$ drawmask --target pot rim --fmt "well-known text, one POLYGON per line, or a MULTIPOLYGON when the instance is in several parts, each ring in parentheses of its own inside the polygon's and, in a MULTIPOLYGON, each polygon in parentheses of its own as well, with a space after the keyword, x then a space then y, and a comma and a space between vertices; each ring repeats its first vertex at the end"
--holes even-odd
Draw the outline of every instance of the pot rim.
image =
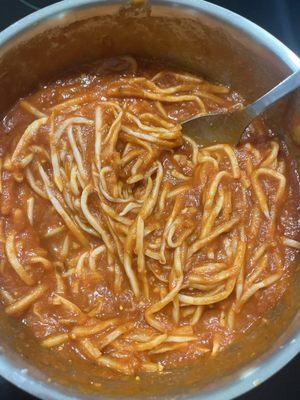
MULTIPOLYGON (((300 68, 300 60, 297 55, 281 42, 268 32, 249 20, 227 9, 203 0, 151 0, 151 5, 155 6, 160 5, 185 8, 197 12, 199 11, 219 20, 243 32, 253 41, 270 51, 293 72, 300 68)), ((300 352, 300 331, 298 330, 293 337, 259 365, 253 368, 250 363, 249 367, 241 373, 239 379, 227 383, 214 391, 195 394, 186 398, 192 400, 223 400, 232 399, 250 390, 258 384, 262 383, 277 372, 300 352)), ((64 0, 36 11, 11 25, 0 33, 0 50, 6 46, 13 39, 40 24, 69 11, 73 11, 103 4, 109 5, 122 4, 122 0, 64 0)), ((13 361, 6 358, 0 346, 0 375, 24 391, 45 400, 75 400, 81 398, 76 396, 62 393, 59 387, 37 381, 29 375, 27 368, 21 369, 15 366, 13 361)))

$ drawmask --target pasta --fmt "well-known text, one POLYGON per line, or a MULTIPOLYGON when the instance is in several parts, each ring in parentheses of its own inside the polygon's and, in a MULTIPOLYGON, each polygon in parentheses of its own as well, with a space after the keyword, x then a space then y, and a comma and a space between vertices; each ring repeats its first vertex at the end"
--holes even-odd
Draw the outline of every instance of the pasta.
POLYGON ((241 106, 243 99, 227 87, 211 83, 191 74, 125 57, 121 59, 124 70, 113 70, 119 59, 111 63, 111 74, 101 74, 101 63, 96 73, 93 68, 84 86, 80 75, 67 79, 63 87, 57 82, 20 101, 10 113, 23 116, 23 131, 12 139, 5 155, 0 159, 1 211, 1 247, 0 295, 7 314, 23 319, 44 347, 60 352, 71 349, 76 355, 116 374, 153 373, 190 361, 194 350, 203 357, 214 357, 232 341, 238 331, 244 331, 274 305, 287 285, 294 255, 300 248, 299 231, 286 228, 285 221, 297 218, 291 205, 298 195, 289 178, 290 163, 277 140, 253 124, 252 131, 261 136, 259 141, 244 142, 238 147, 222 144, 204 147, 182 133, 181 123, 190 117, 241 106), (245 323, 245 312, 250 319, 245 323))

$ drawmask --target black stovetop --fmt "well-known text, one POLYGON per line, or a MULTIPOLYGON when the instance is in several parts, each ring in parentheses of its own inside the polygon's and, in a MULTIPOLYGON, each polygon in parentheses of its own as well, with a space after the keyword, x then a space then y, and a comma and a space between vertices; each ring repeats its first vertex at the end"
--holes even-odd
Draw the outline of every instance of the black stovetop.
MULTIPOLYGON (((266 29, 297 53, 300 54, 300 0, 213 0, 212 2, 236 12, 251 20, 266 29)), ((300 399, 300 354, 295 359, 269 380, 245 395, 241 396, 238 400, 296 400, 300 399)), ((52 0, 0 0, 0 30, 4 29, 12 23, 34 11, 56 2, 52 0)), ((0 400, 35 400, 34 397, 25 393, 0 377, 0 400)))

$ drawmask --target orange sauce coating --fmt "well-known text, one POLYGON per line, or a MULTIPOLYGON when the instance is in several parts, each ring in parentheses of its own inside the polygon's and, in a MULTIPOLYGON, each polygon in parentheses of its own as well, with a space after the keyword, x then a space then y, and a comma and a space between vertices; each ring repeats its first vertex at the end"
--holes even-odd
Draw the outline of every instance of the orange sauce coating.
POLYGON ((200 78, 153 63, 142 61, 138 64, 130 56, 102 61, 68 77, 44 86, 37 92, 20 101, 3 119, 0 130, 1 182, 0 207, 0 280, 1 300, 7 313, 22 320, 42 346, 99 364, 105 376, 159 371, 184 364, 200 357, 213 357, 255 324, 280 300, 292 276, 294 259, 299 248, 298 183, 293 164, 286 154, 285 147, 258 121, 249 128, 241 145, 236 148, 221 144, 205 148, 182 134, 180 123, 194 115, 227 110, 243 106, 243 98, 225 87, 207 82, 200 78))

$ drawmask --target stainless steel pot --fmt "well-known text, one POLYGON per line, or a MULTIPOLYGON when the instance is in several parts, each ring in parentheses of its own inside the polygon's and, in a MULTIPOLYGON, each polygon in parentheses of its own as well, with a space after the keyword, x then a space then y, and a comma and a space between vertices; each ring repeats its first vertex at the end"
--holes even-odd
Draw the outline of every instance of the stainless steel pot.
MULTIPOLYGON (((202 0, 152 0, 150 6, 127 6, 116 0, 66 0, 34 13, 11 26, 0 34, 0 113, 4 113, 19 97, 27 94, 41 83, 49 80, 80 64, 108 56, 123 54, 158 58, 199 73, 210 79, 231 85, 249 100, 255 99, 286 75, 300 67, 300 59, 271 35, 251 22, 231 12, 202 0)), ((2 311, 0 316, 1 332, 0 372, 2 376, 26 391, 43 399, 63 400, 72 399, 98 399, 100 392, 101 398, 150 397, 216 400, 233 398, 249 390, 275 373, 297 354, 300 348, 300 315, 299 311, 300 297, 299 272, 295 272, 294 282, 278 306, 267 317, 269 323, 259 325, 241 340, 211 362, 201 360, 192 366, 175 370, 166 375, 146 375, 138 385, 132 378, 121 378, 117 384, 103 381, 98 394, 83 392, 81 383, 84 379, 93 378, 94 371, 77 373, 69 363, 41 349, 37 345, 26 331, 20 334, 20 325, 5 316, 2 311)), ((271 111, 267 117, 271 125, 277 130, 285 133, 289 146, 296 158, 300 154, 298 146, 294 143, 296 129, 300 122, 298 94, 271 111), (283 118, 288 112, 288 124, 283 118)))

